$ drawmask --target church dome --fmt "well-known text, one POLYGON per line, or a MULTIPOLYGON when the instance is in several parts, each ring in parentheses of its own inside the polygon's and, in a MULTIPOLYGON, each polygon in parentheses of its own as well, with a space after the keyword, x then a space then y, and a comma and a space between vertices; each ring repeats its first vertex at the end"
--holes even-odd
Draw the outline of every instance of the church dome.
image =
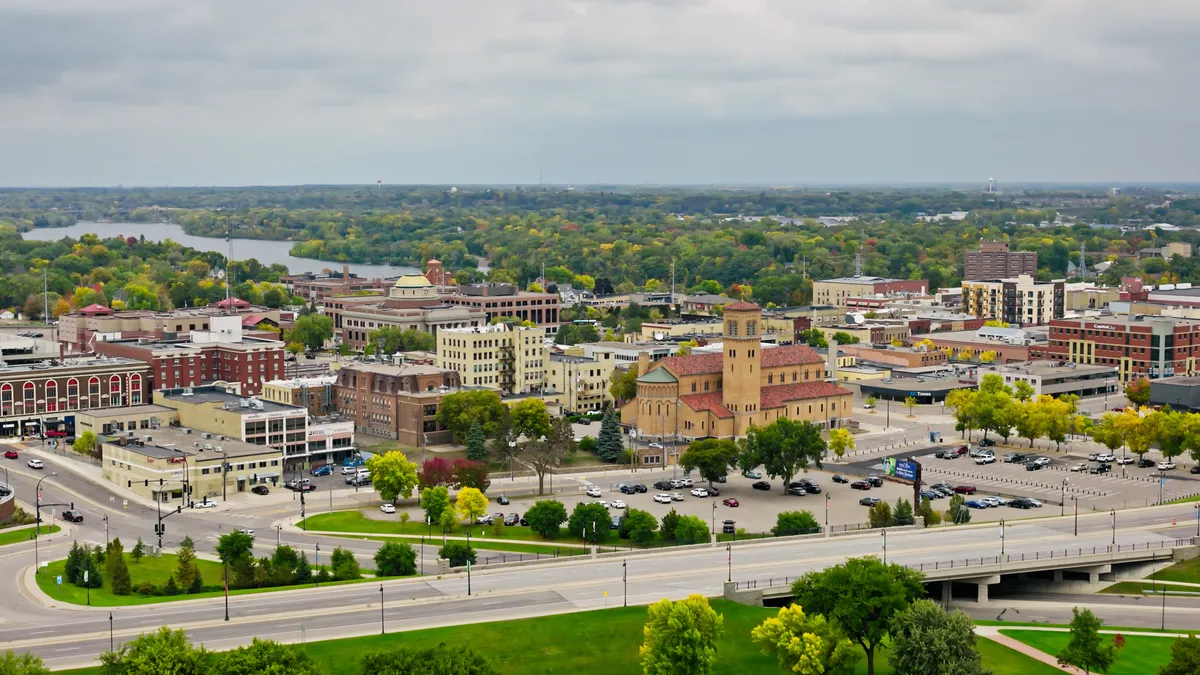
POLYGON ((405 274, 398 279, 394 284, 394 288, 417 288, 430 287, 433 285, 425 276, 418 274, 405 274))

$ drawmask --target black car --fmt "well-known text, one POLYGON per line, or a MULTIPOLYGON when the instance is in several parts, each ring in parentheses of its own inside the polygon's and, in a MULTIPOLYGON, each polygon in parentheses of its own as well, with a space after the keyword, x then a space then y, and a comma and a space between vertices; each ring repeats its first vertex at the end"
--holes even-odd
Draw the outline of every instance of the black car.
POLYGON ((864 497, 859 501, 860 505, 873 506, 883 501, 878 498, 872 497, 864 497))
POLYGON ((611 519, 610 529, 616 530, 620 528, 621 524, 621 517, 613 515, 611 519))
POLYGON ((990 447, 996 445, 996 443, 994 440, 985 438, 980 440, 979 445, 981 447, 990 447))
POLYGON ((519 513, 514 512, 505 516, 503 521, 506 526, 512 526, 516 525, 520 522, 521 518, 519 513))
POLYGON ((1028 509, 1033 508, 1033 502, 1026 498, 1017 498, 1009 501, 1008 506, 1012 508, 1028 509))
POLYGON ((648 488, 643 484, 634 484, 633 487, 636 493, 648 493, 648 488))
POLYGON ((1189 469, 1189 473, 1192 474, 1200 474, 1200 465, 1195 465, 1189 469))
POLYGON ((1137 464, 1136 464, 1138 468, 1155 468, 1156 465, 1154 461, 1143 457, 1138 459, 1137 464))
POLYGON ((263 485, 257 485, 252 488, 251 491, 256 494, 261 495, 265 495, 269 494, 269 490, 267 486, 263 485))
POLYGON ((715 487, 711 487, 705 488, 708 492, 709 496, 720 496, 720 490, 714 486, 715 487))
POLYGON ((819 484, 814 480, 809 479, 805 479, 800 481, 808 493, 813 494, 817 494, 821 493, 821 488, 819 484))
POLYGON ((1039 470, 1043 468, 1043 464, 1033 461, 1025 463, 1025 469, 1028 471, 1032 471, 1039 470))
POLYGON ((832 482, 837 483, 846 484, 850 482, 846 476, 840 474, 836 474, 831 478, 832 482))
POLYGON ((499 505, 509 505, 510 501, 506 496, 502 495, 496 500, 499 505))
POLYGON ((68 510, 64 511, 62 515, 63 519, 72 522, 83 522, 83 516, 81 512, 77 510, 68 510))
POLYGON ((735 534, 736 532, 735 521, 731 520, 723 520, 722 530, 723 534, 735 534))
POLYGON ((871 487, 882 487, 884 482, 883 478, 879 476, 873 475, 871 476, 867 476, 865 480, 870 483, 871 487))
POLYGON ((636 493, 635 488, 631 485, 621 485, 619 489, 620 493, 632 495, 636 493))
POLYGON ((661 491, 668 491, 674 489, 670 481, 666 480, 654 482, 654 489, 661 491))
POLYGON ((1107 473, 1111 472, 1111 465, 1107 463, 1097 462, 1090 467, 1089 472, 1093 474, 1100 474, 1107 473))
POLYGON ((765 491, 770 490, 770 483, 766 481, 759 481, 752 484, 752 488, 758 490, 763 490, 765 491))
POLYGON ((522 516, 520 519, 520 524, 523 526, 528 526, 529 524, 526 516, 522 516))
POLYGON ((859 480, 851 483, 850 485, 851 489, 866 490, 871 489, 871 482, 864 480, 859 480))
POLYGON ((927 499, 931 501, 942 497, 941 493, 931 490, 924 490, 920 492, 920 497, 923 499, 927 499))
POLYGON ((591 425, 592 421, 589 417, 583 417, 578 420, 577 423, 583 425, 588 426, 586 425, 591 425))
POLYGON ((1004 463, 1023 463, 1027 460, 1027 456, 1022 453, 1010 453, 1005 455, 1003 459, 1004 463))
POLYGON ((725 475, 721 475, 716 478, 715 482, 723 484, 727 482, 727 476, 725 475))

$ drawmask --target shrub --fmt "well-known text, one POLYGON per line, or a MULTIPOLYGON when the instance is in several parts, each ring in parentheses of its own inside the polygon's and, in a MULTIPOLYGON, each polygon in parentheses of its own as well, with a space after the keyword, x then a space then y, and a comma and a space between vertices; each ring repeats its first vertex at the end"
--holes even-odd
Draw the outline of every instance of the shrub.
POLYGON ((676 537, 676 529, 680 519, 679 515, 673 507, 668 513, 663 516, 661 520, 660 535, 663 540, 674 540, 676 537))
POLYGON ((684 516, 680 518, 675 530, 675 536, 677 540, 690 543, 697 543, 708 542, 710 538, 709 527, 703 520, 696 516, 684 516))
POLYGON ((777 523, 772 529, 772 534, 776 536, 787 536, 816 533, 820 531, 820 526, 811 512, 805 511, 787 511, 779 513, 777 517, 777 523))
POLYGON ((466 565, 469 560, 473 565, 476 561, 476 554, 473 548, 461 541, 449 541, 439 551, 439 557, 448 560, 451 567, 460 567, 466 565))
POLYGON ((407 576, 416 573, 416 552, 410 544, 399 542, 387 542, 375 553, 376 576, 407 576))

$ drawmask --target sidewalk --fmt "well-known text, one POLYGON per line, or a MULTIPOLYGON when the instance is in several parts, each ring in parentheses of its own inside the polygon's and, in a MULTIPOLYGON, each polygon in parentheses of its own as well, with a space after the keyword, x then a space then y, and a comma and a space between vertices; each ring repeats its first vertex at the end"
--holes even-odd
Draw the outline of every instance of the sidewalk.
MULTIPOLYGON (((1001 630, 1020 630, 1054 632, 1069 632, 1069 628, 1061 627, 1015 625, 1011 626, 989 626, 975 626, 975 632, 978 636, 990 639, 1000 644, 1065 672, 1083 675, 1084 671, 1070 666, 1059 666, 1056 657, 1036 649, 1018 640, 1001 634, 1001 630)), ((1108 630, 1103 629, 1098 632, 1107 635, 1140 636, 1151 637, 1178 638, 1189 637, 1193 633, 1171 633, 1140 631, 1108 630)))

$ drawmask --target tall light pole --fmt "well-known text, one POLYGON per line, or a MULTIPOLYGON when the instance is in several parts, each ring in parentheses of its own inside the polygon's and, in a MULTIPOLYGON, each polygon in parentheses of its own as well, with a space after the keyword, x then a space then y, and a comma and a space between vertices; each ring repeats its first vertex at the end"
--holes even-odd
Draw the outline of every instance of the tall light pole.
POLYGON ((1074 536, 1078 536, 1078 498, 1076 495, 1072 495, 1074 518, 1074 536))
POLYGON ((105 526, 106 534, 106 550, 110 542, 109 529, 109 518, 107 514, 103 514, 103 518, 105 526))
POLYGON ((1000 521, 1001 554, 1002 557, 1005 553, 1005 522, 1002 518, 1000 521))
POLYGON ((623 571, 622 575, 623 579, 623 606, 626 607, 628 606, 627 602, 628 598, 627 589, 627 561, 623 560, 622 565, 623 571))
POLYGON ((732 549, 731 544, 727 544, 727 583, 732 581, 731 555, 732 549))
POLYGON ((41 521, 40 516, 40 486, 43 481, 50 477, 58 476, 56 472, 52 472, 39 480, 35 487, 35 526, 34 530, 35 552, 35 576, 39 568, 39 563, 38 540, 40 537, 41 521))
POLYGON ((1200 538, 1200 502, 1194 506, 1196 512, 1197 528, 1197 537, 1200 538))
POLYGON ((1111 512, 1112 520, 1112 544, 1114 545, 1116 544, 1115 540, 1116 530, 1116 513, 1114 508, 1111 512))
POLYGON ((1061 488, 1060 493, 1060 516, 1065 515, 1065 489, 1068 484, 1069 480, 1068 478, 1064 478, 1061 488))
POLYGON ((114 646, 113 618, 113 614, 110 610, 109 616, 110 630, 110 652, 115 651, 114 646))
POLYGON ((886 528, 881 530, 882 540, 883 562, 886 566, 887 561, 886 534, 886 528))
POLYGON ((715 538, 715 517, 717 509, 717 503, 714 501, 712 504, 712 533, 715 538))
POLYGON ((381 609, 381 635, 385 635, 385 619, 384 592, 384 588, 382 584, 380 584, 379 593, 380 591, 381 609))

